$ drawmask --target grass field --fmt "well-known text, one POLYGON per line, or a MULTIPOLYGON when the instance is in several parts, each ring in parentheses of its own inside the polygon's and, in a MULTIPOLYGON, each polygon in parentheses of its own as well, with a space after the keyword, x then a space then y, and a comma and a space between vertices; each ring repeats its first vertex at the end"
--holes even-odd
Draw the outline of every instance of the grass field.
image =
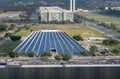
POLYGON ((108 24, 114 23, 117 27, 118 28, 120 28, 120 18, 109 16, 102 15, 93 13, 81 13, 83 12, 79 13, 81 15, 86 17, 90 19, 95 19, 95 20, 100 22, 104 22, 108 24))
POLYGON ((15 35, 19 35, 24 37, 28 36, 31 32, 32 29, 33 31, 40 30, 52 30, 50 29, 54 30, 58 30, 63 31, 71 35, 71 36, 75 35, 79 35, 78 34, 82 36, 83 38, 92 37, 107 37, 105 35, 97 31, 92 29, 85 26, 79 25, 73 25, 75 24, 70 25, 68 24, 64 25, 60 25, 46 24, 41 24, 41 25, 28 27, 30 28, 27 30, 24 29, 16 33, 15 35))
POLYGON ((22 29, 24 30, 21 30, 18 32, 13 35, 19 35, 23 37, 27 37, 31 32, 28 30, 22 29))
POLYGON ((13 50, 14 50, 15 46, 16 48, 19 43, 20 45, 20 42, 13 42, 9 41, 1 45, 0 46, 0 53, 7 53, 13 50))

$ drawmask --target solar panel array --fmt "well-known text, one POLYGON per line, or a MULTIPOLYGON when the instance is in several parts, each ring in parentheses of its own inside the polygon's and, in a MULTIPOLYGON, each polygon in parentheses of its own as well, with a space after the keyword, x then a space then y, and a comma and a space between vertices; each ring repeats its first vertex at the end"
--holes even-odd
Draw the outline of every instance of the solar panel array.
POLYGON ((51 49, 55 49, 57 53, 64 54, 68 54, 78 56, 82 56, 83 51, 85 53, 87 54, 85 55, 90 55, 90 53, 77 42, 71 37, 66 33, 65 32, 55 31, 37 31, 32 33, 17 47, 16 48, 15 50, 14 48, 14 52, 18 52, 20 56, 22 53, 26 53, 26 54, 32 51, 34 51, 36 55, 36 56, 40 56, 44 53, 42 52, 51 52, 51 49))

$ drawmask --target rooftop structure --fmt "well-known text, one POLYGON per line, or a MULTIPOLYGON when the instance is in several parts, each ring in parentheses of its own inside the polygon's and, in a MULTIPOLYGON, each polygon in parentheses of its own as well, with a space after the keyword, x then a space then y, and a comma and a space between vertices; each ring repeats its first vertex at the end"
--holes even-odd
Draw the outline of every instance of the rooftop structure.
POLYGON ((77 42, 67 34, 67 33, 56 30, 39 30, 41 31, 36 31, 32 33, 17 47, 16 48, 15 50, 14 48, 14 52, 18 52, 20 56, 22 53, 26 53, 27 54, 31 52, 32 51, 34 51, 36 56, 40 56, 45 52, 50 52, 53 56, 53 54, 55 55, 59 53, 62 54, 69 54, 75 56, 77 56, 88 55, 89 57, 90 53, 88 51, 77 42))
POLYGON ((61 12, 68 11, 69 13, 69 10, 63 9, 59 7, 54 6, 52 7, 40 7, 41 12, 61 12))

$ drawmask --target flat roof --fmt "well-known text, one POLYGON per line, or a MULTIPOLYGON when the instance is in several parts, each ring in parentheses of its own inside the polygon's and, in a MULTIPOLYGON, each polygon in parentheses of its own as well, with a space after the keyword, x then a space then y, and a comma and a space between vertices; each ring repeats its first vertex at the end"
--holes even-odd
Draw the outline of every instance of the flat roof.
POLYGON ((53 6, 51 7, 40 7, 39 10, 43 12, 62 12, 66 11, 67 12, 72 12, 69 10, 63 9, 59 7, 53 6))
POLYGON ((58 32, 60 30, 39 30, 42 32, 58 32))

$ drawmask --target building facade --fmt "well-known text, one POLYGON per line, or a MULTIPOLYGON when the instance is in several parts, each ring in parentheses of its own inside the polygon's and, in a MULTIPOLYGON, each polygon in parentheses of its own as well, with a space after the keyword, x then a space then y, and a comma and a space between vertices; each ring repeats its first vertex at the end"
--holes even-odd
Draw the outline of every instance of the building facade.
POLYGON ((40 7, 39 9, 41 20, 41 22, 47 22, 55 20, 60 21, 64 21, 69 20, 70 22, 74 22, 74 16, 73 12, 72 12, 68 10, 63 9, 58 7, 40 7))

